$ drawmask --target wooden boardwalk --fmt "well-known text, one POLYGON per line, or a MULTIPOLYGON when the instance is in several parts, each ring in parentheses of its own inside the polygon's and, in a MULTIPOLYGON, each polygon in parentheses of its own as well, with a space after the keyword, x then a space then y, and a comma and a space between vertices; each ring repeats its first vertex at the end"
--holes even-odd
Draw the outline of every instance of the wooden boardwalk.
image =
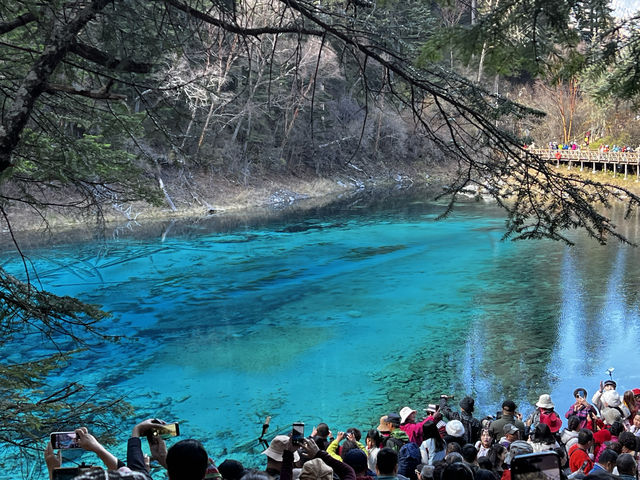
POLYGON ((640 181, 640 152, 602 152, 590 150, 557 150, 545 148, 546 149, 528 149, 528 151, 541 157, 549 160, 555 162, 558 168, 561 164, 566 164, 568 169, 579 166, 581 172, 584 170, 585 164, 592 169, 595 174, 598 164, 606 174, 609 165, 611 165, 614 176, 618 171, 624 174, 626 180, 629 174, 635 174, 636 181, 640 181))

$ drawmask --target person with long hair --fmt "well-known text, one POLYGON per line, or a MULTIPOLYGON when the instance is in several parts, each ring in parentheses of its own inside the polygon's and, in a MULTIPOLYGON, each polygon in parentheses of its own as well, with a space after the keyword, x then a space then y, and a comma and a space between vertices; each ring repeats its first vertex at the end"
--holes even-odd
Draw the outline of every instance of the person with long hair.
POLYGON ((550 450, 559 447, 559 446, 548 425, 544 423, 538 423, 535 428, 528 443, 531 444, 534 453, 550 450))
POLYGON ((491 446, 488 453, 487 458, 491 461, 493 473, 500 479, 504 471, 504 465, 506 457, 508 452, 506 447, 498 443, 491 446))
POLYGON ((630 390, 624 391, 623 400, 623 404, 629 411, 629 415, 625 418, 623 423, 627 429, 632 425, 633 419, 638 411, 638 406, 636 402, 634 392, 630 390))
POLYGON ((370 429, 367 433, 365 442, 366 444, 366 448, 368 468, 372 471, 375 472, 377 454, 380 450, 380 446, 382 443, 382 436, 377 429, 370 429))
POLYGON ((435 462, 443 459, 446 453, 446 444, 442 438, 437 427, 436 423, 432 421, 428 421, 422 425, 422 434, 423 442, 421 443, 420 448, 422 463, 426 465, 433 465, 435 462))
POLYGON ((493 443, 493 438, 488 428, 482 428, 480 436, 480 441, 476 442, 475 446, 478 451, 478 457, 488 456, 489 450, 493 443))

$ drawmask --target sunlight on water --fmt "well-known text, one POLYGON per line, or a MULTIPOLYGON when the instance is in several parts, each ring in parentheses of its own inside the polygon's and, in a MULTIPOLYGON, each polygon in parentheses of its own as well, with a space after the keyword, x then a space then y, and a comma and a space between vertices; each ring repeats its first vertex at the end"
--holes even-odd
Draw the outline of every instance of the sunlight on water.
MULTIPOLYGON (((265 415, 273 416, 269 436, 288 430, 291 423, 300 420, 311 426, 325 420, 334 431, 357 425, 363 431, 376 425, 380 416, 408 404, 420 411, 443 393, 475 396, 479 414, 495 413, 506 394, 516 400, 525 414, 541 393, 550 392, 561 414, 570 406, 572 389, 582 386, 592 393, 608 367, 615 366, 621 390, 640 386, 634 366, 637 361, 639 258, 636 249, 615 244, 603 248, 577 234, 575 248, 552 242, 501 242, 505 220, 495 207, 475 203, 463 205, 447 221, 433 222, 439 210, 431 203, 405 200, 369 209, 343 207, 314 212, 310 218, 289 218, 222 231, 193 230, 174 236, 87 243, 30 251, 29 256, 44 287, 56 293, 77 296, 115 313, 105 326, 110 333, 125 335, 126 341, 85 353, 61 375, 110 392, 123 393, 136 407, 137 418, 122 427, 120 453, 132 425, 141 418, 152 417, 181 422, 183 437, 201 438, 213 459, 235 458, 254 466, 264 465, 257 439, 265 415)), ((20 276, 22 264, 10 255, 4 256, 4 267, 20 276)), ((35 345, 11 354, 13 360, 33 354, 35 345)))

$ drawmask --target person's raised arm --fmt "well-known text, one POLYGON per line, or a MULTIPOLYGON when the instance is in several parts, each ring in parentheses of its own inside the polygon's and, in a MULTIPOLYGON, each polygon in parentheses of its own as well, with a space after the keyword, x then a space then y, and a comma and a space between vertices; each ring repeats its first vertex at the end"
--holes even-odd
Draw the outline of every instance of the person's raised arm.
POLYGON ((54 451, 51 442, 49 441, 45 449, 44 454, 45 461, 47 466, 50 480, 54 479, 53 478, 53 470, 60 467, 61 465, 60 457, 54 453, 54 451))
POLYGON ((122 466, 124 466, 124 463, 120 461, 101 444, 97 440, 94 436, 89 433, 86 427, 81 427, 75 430, 78 445, 84 450, 94 452, 102 461, 108 470, 116 470, 122 466))

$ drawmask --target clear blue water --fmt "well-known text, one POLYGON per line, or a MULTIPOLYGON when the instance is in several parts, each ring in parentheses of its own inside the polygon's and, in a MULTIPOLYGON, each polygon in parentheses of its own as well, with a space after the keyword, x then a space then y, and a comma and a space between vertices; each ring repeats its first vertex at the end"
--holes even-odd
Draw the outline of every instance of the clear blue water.
MULTIPOLYGON (((452 216, 443 221, 433 221, 443 208, 419 196, 384 199, 369 205, 361 201, 265 221, 222 227, 200 223, 140 239, 126 238, 35 248, 27 252, 45 289, 102 305, 115 316, 104 326, 109 333, 126 335, 124 342, 104 345, 83 354, 55 380, 73 379, 111 393, 122 393, 137 409, 130 425, 118 426, 122 443, 113 449, 124 458, 124 443, 136 420, 155 417, 181 422, 182 437, 199 438, 217 462, 233 457, 253 466, 265 465, 257 441, 265 415, 272 416, 269 436, 289 430, 292 421, 304 421, 309 427, 325 420, 334 431, 354 426, 364 431, 377 425, 380 416, 409 404, 420 411, 443 393, 475 396, 478 415, 496 413, 504 397, 512 397, 526 414, 541 393, 550 393, 562 414, 572 402, 571 392, 580 385, 592 393, 611 366, 622 391, 640 385, 638 341, 639 250, 616 243, 601 247, 578 232, 574 233, 575 248, 551 241, 503 242, 504 214, 494 206, 473 202, 460 205, 452 216)), ((3 352, 6 359, 21 360, 42 348, 34 343, 19 351, 3 352)), ((20 276, 23 264, 11 253, 3 256, 4 267, 20 276)), ((623 226, 634 237, 638 226, 636 220, 623 226)))

